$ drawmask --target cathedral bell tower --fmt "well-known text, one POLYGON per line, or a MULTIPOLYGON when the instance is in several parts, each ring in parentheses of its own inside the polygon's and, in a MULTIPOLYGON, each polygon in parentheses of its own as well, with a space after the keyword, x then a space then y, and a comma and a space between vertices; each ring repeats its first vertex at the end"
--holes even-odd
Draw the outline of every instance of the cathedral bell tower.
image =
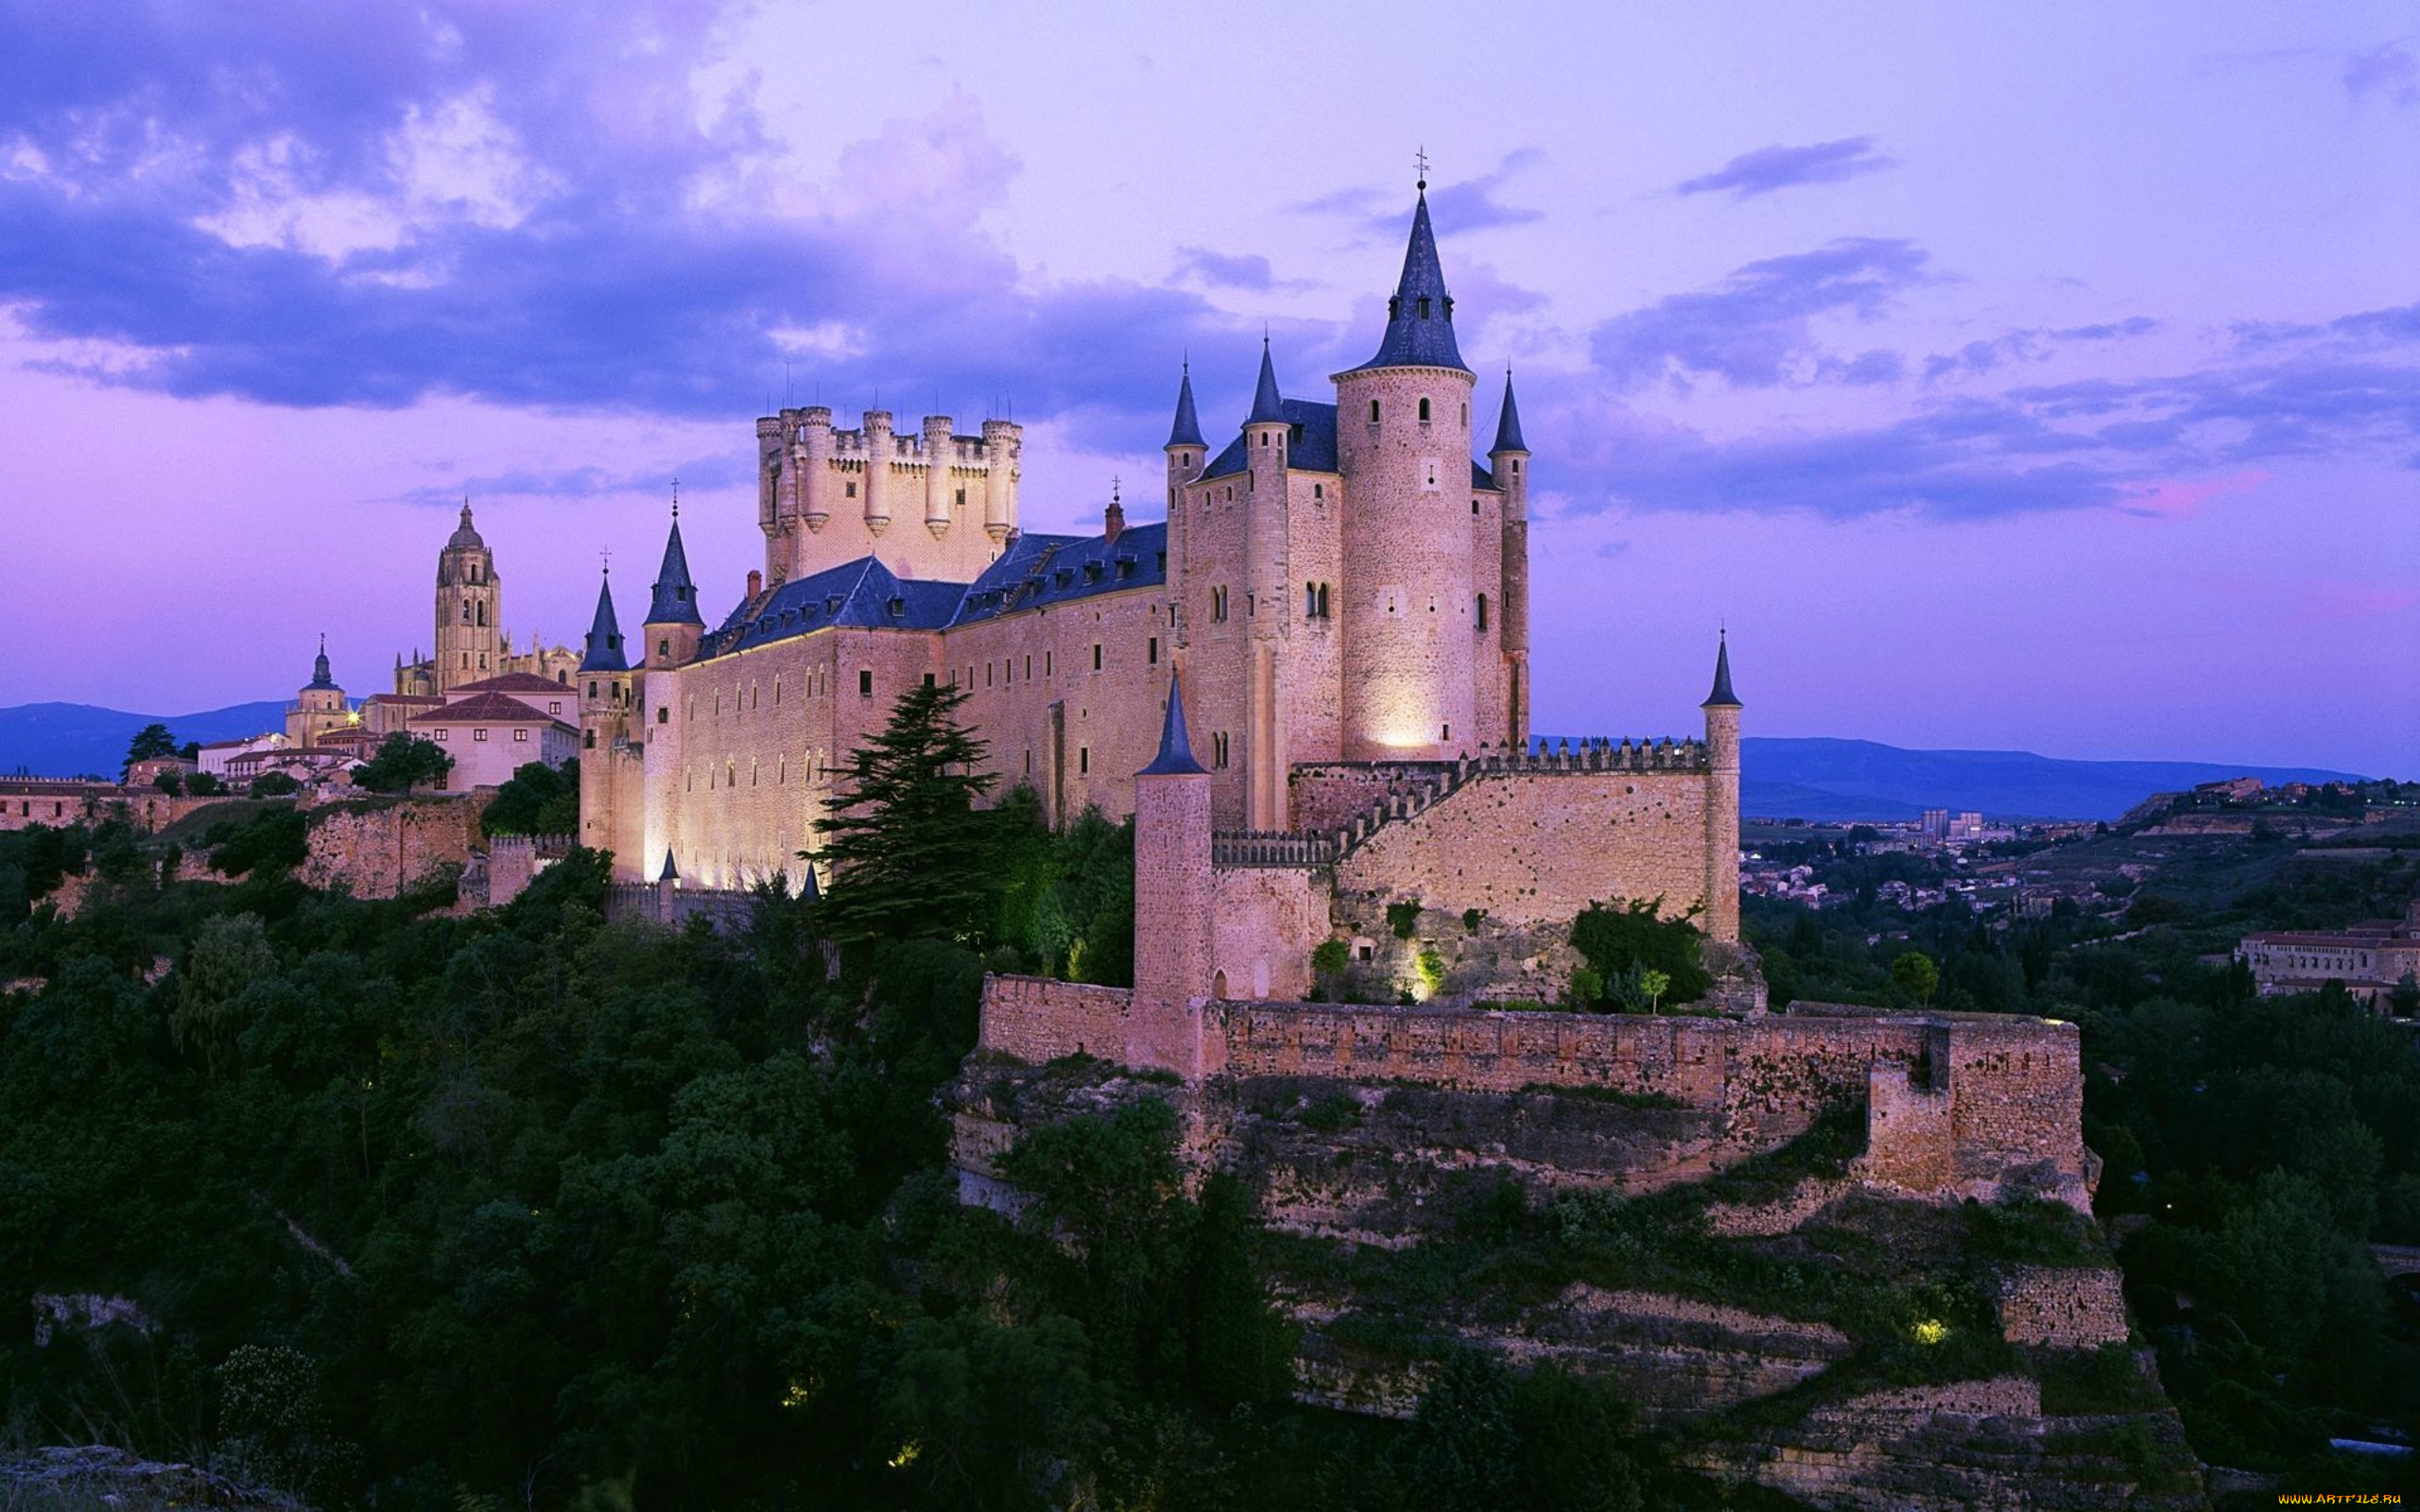
POLYGON ((494 676, 501 671, 500 588, 491 551, 475 527, 469 500, 465 499, 457 527, 441 552, 435 596, 435 689, 441 696, 459 685, 494 676))

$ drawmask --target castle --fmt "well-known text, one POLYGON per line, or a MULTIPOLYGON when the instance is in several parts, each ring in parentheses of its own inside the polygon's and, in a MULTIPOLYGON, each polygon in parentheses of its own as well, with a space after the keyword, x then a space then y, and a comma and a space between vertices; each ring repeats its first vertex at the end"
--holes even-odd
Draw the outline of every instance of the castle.
POLYGON ((1309 950, 1342 930, 1365 960, 1378 953, 1353 919, 1375 899, 1487 917, 1497 929, 1561 927, 1592 901, 1656 899, 1723 943, 1737 939, 1737 705, 1722 653, 1700 738, 1531 749, 1528 564, 1530 459, 1509 375, 1484 464, 1473 457, 1475 375, 1464 360, 1423 187, 1385 329, 1370 360, 1332 377, 1333 401, 1288 398, 1265 342, 1252 409, 1221 448, 1205 440, 1187 371, 1181 376, 1166 455, 1166 521, 1130 524, 1115 496, 1090 538, 1019 529, 1019 427, 991 419, 972 437, 940 415, 903 437, 883 410, 843 432, 822 405, 786 409, 755 422, 765 561, 719 625, 708 629, 675 516, 636 646, 625 644, 608 580, 579 664, 582 844, 611 850, 626 881, 677 874, 686 885, 731 888, 799 869, 857 747, 881 730, 901 692, 920 682, 958 685, 1002 788, 1029 785, 1053 824, 1084 812, 1138 816, 1138 886, 1183 851, 1187 876, 1142 943, 1194 994, 1299 995, 1310 987, 1309 950), (1169 729, 1186 769, 1169 767, 1169 729))

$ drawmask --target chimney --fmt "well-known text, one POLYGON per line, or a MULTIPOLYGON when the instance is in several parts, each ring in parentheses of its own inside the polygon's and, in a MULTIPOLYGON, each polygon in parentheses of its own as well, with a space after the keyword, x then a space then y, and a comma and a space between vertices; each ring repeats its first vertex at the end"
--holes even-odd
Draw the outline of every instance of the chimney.
POLYGON ((1125 527, 1125 519, 1117 490, 1114 487, 1112 499, 1104 510, 1104 536, 1107 542, 1114 544, 1125 527))
POLYGON ((752 602, 761 595, 763 586, 762 571, 752 569, 747 574, 747 597, 752 602))

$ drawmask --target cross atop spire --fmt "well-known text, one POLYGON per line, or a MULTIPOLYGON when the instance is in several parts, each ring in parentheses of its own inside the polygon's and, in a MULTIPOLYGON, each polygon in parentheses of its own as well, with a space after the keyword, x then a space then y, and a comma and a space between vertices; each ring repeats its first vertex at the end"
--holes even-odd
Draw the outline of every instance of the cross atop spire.
POLYGON ((1425 144, 1415 154, 1417 168, 1417 190, 1424 194, 1426 186, 1428 164, 1428 157, 1425 150, 1425 144))

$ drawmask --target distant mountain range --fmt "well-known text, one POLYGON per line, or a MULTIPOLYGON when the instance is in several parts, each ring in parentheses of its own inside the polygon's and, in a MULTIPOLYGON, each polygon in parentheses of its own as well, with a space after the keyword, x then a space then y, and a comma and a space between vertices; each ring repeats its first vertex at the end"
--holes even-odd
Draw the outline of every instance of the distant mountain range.
POLYGON ((2356 780, 2356 774, 2320 769, 2154 761, 2087 761, 2049 758, 2020 751, 1912 750, 1853 739, 1749 737, 1742 740, 1742 812, 1748 816, 1845 820, 1915 819, 1927 807, 1979 811, 1995 818, 2113 819, 2152 794, 2238 776, 2253 776, 2269 784, 2356 780))
POLYGON ((151 722, 165 725, 180 744, 233 739, 284 728, 285 699, 247 703, 182 715, 134 713, 73 703, 39 703, 0 709, 0 775, 117 777, 133 735, 151 722))
MULTIPOLYGON (((2149 795, 2235 776, 2253 775, 2269 783, 2350 780, 2355 774, 2326 770, 2157 761, 2076 761, 2013 751, 1911 750, 1853 739, 1752 737, 1743 740, 1743 811, 1748 816, 1845 820, 1914 819, 1927 807, 1979 811, 1994 817, 2097 819, 2116 817, 2149 795)), ((38 776, 116 775, 133 733, 151 722, 164 723, 180 742, 232 739, 283 727, 285 700, 269 700, 180 715, 132 713, 80 704, 44 703, 0 709, 0 776, 23 770, 38 776)))

